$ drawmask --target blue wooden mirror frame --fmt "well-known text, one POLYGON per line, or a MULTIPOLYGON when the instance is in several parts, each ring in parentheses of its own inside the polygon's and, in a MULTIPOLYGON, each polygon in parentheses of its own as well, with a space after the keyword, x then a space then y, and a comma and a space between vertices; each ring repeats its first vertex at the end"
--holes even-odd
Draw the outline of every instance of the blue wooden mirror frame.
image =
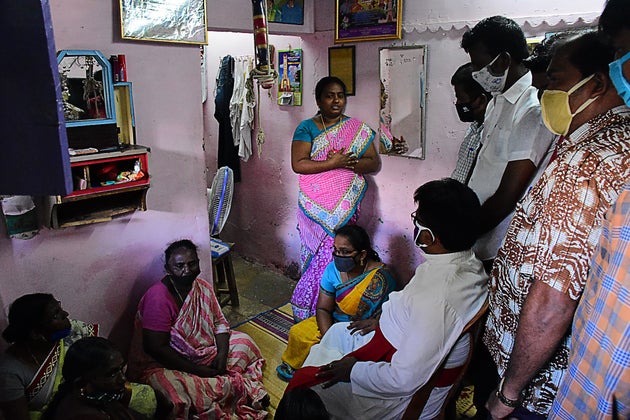
MULTIPOLYGON (((100 66, 102 70, 102 78, 103 90, 106 118, 85 119, 73 120, 66 120, 66 127, 73 127, 97 125, 112 124, 116 124, 116 118, 114 102, 113 82, 111 66, 109 62, 101 52, 97 50, 62 50, 58 52, 57 59, 58 66, 60 66, 63 59, 67 57, 75 57, 88 56, 93 57, 100 66)), ((59 71, 61 75, 61 69, 59 71)))

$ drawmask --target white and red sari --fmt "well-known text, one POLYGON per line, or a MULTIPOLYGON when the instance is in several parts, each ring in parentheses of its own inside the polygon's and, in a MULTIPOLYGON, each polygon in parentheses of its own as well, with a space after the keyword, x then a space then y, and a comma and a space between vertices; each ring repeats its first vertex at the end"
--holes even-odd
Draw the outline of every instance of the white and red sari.
MULTIPOLYGON (((268 395, 262 384, 262 369, 264 362, 259 348, 247 334, 230 330, 229 325, 222 312, 211 285, 201 279, 196 279, 190 292, 170 329, 170 345, 183 356, 197 364, 210 365, 218 353, 215 338, 217 334, 230 333, 229 350, 226 374, 207 378, 180 371, 164 368, 142 350, 141 341, 142 329, 148 327, 143 322, 143 314, 158 302, 154 299, 149 306, 145 300, 151 289, 140 302, 130 360, 129 369, 131 374, 136 371, 141 381, 162 392, 174 405, 174 413, 177 419, 233 419, 264 419, 268 413, 261 408, 261 401, 268 395)), ((170 295, 163 295, 163 305, 170 305, 170 295)), ((161 289, 161 282, 152 288, 161 289)))

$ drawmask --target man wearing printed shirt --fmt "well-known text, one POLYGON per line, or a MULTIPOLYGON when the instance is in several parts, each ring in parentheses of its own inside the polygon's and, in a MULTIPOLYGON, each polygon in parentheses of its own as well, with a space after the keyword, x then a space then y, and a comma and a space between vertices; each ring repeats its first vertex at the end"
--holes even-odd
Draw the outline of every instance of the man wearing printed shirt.
MULTIPOLYGON (((630 179, 605 219, 602 233, 589 274, 583 296, 577 309, 572 328, 573 333, 568 369, 560 384, 550 415, 551 419, 567 419, 580 418, 599 419, 630 418, 630 179)), ((630 3, 626 0, 609 0, 599 21, 600 31, 611 38, 618 62, 626 71, 616 75, 618 82, 614 84, 621 97, 630 98, 630 57, 625 57, 630 51, 630 3)), ((609 72, 614 73, 615 62, 609 72)))
POLYGON ((484 340, 494 359, 502 380, 486 405, 494 419, 523 414, 546 417, 557 392, 558 385, 567 367, 570 325, 585 284, 592 257, 601 232, 604 215, 616 200, 630 176, 630 111, 617 94, 608 73, 608 64, 613 58, 613 51, 593 32, 568 38, 555 51, 547 72, 549 79, 548 89, 565 92, 582 82, 568 98, 570 111, 568 121, 559 110, 545 102, 546 91, 541 100, 548 126, 556 127, 568 124, 565 138, 559 146, 556 155, 532 189, 518 204, 505 240, 498 253, 491 276, 489 313, 484 340))

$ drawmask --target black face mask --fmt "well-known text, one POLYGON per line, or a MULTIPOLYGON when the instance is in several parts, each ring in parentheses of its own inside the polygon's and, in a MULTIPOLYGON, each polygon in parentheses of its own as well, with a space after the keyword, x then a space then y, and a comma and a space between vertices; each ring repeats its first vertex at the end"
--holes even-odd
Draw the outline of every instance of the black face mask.
POLYGON ((473 114, 472 101, 467 103, 457 103, 455 104, 459 119, 463 122, 471 122, 475 121, 475 117, 473 114))
POLYGON ((354 257, 350 256, 345 257, 341 256, 333 255, 333 258, 336 269, 340 272, 349 272, 355 268, 356 264, 354 257))

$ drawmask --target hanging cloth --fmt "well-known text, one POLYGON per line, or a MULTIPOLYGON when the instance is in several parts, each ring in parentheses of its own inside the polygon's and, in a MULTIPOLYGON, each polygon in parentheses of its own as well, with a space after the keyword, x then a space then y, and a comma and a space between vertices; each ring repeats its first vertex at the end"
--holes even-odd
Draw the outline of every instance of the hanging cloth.
POLYGON ((241 178, 240 167, 240 163, 238 155, 238 147, 234 147, 234 142, 230 118, 230 101, 233 93, 234 85, 233 69, 234 61, 230 54, 221 59, 216 82, 215 111, 214 115, 219 124, 218 155, 218 167, 227 166, 234 170, 234 182, 240 182, 241 178))
POLYGON ((230 103, 230 116, 234 145, 238 147, 238 154, 243 161, 247 161, 252 153, 252 124, 254 117, 254 103, 253 82, 249 76, 253 68, 253 57, 235 57, 234 74, 234 89, 230 103))

